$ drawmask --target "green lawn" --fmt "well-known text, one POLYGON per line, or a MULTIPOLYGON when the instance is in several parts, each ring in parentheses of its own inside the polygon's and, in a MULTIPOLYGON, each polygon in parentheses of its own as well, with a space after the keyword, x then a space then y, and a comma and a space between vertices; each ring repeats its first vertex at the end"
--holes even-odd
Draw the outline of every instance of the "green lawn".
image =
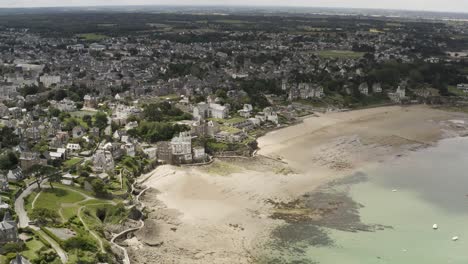
POLYGON ((214 121, 221 124, 227 124, 225 125, 241 122, 246 120, 246 119, 242 117, 233 117, 228 119, 212 118, 208 118, 208 120, 214 121))
POLYGON ((28 249, 27 251, 23 251, 22 254, 22 255, 30 260, 32 260, 36 258, 37 256, 36 251, 40 250, 41 248, 45 246, 40 240, 36 239, 32 239, 32 240, 26 242, 26 245, 28 249))
POLYGON ((321 51, 318 51, 317 53, 320 57, 327 58, 335 58, 354 59, 360 58, 365 54, 362 52, 358 52, 343 50, 325 50, 321 51))
POLYGON ((60 188, 56 188, 52 189, 45 189, 39 198, 36 203, 36 207, 48 207, 57 208, 62 203, 75 203, 84 200, 84 197, 78 193, 68 190, 60 188))
POLYGON ((72 205, 68 205, 66 206, 62 206, 61 209, 61 216, 63 216, 63 218, 67 220, 71 218, 76 215, 77 215, 77 213, 79 206, 72 205))
POLYGON ((78 34, 77 36, 85 40, 92 41, 96 41, 101 40, 107 38, 107 36, 105 35, 93 33, 86 33, 84 34, 78 34))
POLYGON ((448 86, 448 91, 453 94, 459 96, 464 96, 468 95, 468 94, 459 89, 455 86, 448 86))
POLYGON ((73 117, 80 117, 80 118, 86 115, 94 116, 97 112, 95 111, 91 111, 82 110, 78 111, 70 112, 70 115, 73 117))
POLYGON ((221 126, 220 129, 222 131, 228 132, 230 133, 234 133, 232 134, 240 132, 241 130, 237 128, 229 126, 221 126))
POLYGON ((63 163, 66 168, 68 168, 72 167, 82 161, 84 159, 75 157, 73 158, 72 158, 68 160, 63 163))

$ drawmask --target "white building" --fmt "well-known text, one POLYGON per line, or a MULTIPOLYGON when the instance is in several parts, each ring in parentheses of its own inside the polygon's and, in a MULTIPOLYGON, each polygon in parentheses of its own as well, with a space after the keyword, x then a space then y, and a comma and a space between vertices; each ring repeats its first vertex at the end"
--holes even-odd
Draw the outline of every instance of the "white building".
POLYGON ((74 143, 68 143, 66 146, 66 148, 67 150, 72 152, 76 152, 81 150, 81 148, 80 144, 74 143))
POLYGON ((457 89, 464 91, 466 93, 468 93, 468 84, 458 84, 457 87, 457 89))
POLYGON ((248 118, 250 117, 251 113, 253 110, 253 108, 251 104, 244 104, 243 109, 239 110, 238 112, 241 117, 248 118))
POLYGON ((147 155, 149 159, 155 159, 157 156, 157 148, 155 147, 151 147, 143 149, 143 152, 147 155))
POLYGON ((64 98, 64 99, 58 102, 53 100, 50 101, 51 106, 52 106, 63 112, 72 112, 77 110, 75 102, 70 100, 66 98, 64 98))
POLYGON ((383 90, 380 83, 374 83, 372 86, 372 92, 375 93, 381 93, 383 90))
POLYGON ((229 109, 227 106, 223 106, 219 104, 214 103, 210 103, 200 102, 194 107, 193 112, 193 116, 197 119, 216 118, 223 119, 227 118, 229 113, 229 109))
POLYGON ((44 75, 40 77, 40 81, 44 86, 48 88, 53 85, 55 84, 56 85, 60 84, 61 80, 61 77, 58 75, 44 75))
POLYGON ((92 43, 91 45, 90 43, 89 50, 92 51, 103 51, 107 48, 105 47, 107 46, 96 43, 92 43))
POLYGON ((194 147, 193 150, 193 160, 197 162, 200 162, 205 161, 206 157, 205 148, 203 147, 194 147))
POLYGON ((364 95, 368 95, 369 91, 369 87, 367 83, 363 82, 365 83, 362 83, 360 84, 358 90, 359 88, 359 92, 364 95))
POLYGON ((172 154, 176 162, 183 163, 191 162, 192 160, 191 136, 189 132, 181 132, 178 136, 173 138, 170 143, 172 154))

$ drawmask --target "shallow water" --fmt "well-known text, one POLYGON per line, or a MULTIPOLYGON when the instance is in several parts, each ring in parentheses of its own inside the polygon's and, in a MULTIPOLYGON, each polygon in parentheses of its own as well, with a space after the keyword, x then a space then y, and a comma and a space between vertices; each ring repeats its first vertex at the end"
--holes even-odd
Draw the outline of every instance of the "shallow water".
MULTIPOLYGON (((295 263, 352 264, 373 264, 378 263, 415 264, 468 263, 468 192, 468 138, 457 138, 441 141, 437 146, 415 152, 363 173, 368 179, 364 181, 340 183, 332 188, 339 190, 344 190, 354 201, 363 205, 359 212, 361 222, 368 225, 387 226, 383 229, 370 232, 363 231, 355 232, 341 231, 324 226, 319 227, 333 241, 333 245, 307 245, 302 252, 293 254, 278 263, 293 263, 293 260, 302 260, 295 263), (432 230, 433 224, 438 224, 439 230, 432 230), (453 236, 459 236, 459 241, 452 241, 453 236)), ((282 252, 287 254, 291 252, 282 248, 282 252)))

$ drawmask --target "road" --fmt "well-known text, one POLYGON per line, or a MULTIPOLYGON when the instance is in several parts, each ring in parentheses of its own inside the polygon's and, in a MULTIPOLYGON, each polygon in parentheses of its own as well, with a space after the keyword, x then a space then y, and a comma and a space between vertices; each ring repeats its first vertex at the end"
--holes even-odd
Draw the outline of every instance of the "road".
MULTIPOLYGON (((68 258, 66 253, 60 246, 56 241, 51 238, 37 227, 29 225, 30 220, 25 209, 24 204, 24 199, 29 195, 36 189, 38 188, 38 183, 34 183, 25 188, 15 201, 15 211, 18 217, 18 226, 21 228, 31 227, 33 229, 47 241, 56 252, 61 259, 62 263, 68 263, 68 258)), ((48 188, 49 186, 44 185, 47 181, 47 179, 44 179, 41 184, 41 188, 48 188)))
MULTIPOLYGON (((38 184, 36 183, 32 183, 34 184, 29 185, 18 197, 15 201, 15 211, 17 215, 19 220, 18 225, 20 228, 24 228, 29 226, 29 224, 30 220, 24 207, 24 199, 29 195, 36 189, 38 188, 38 184)), ((47 182, 47 179, 46 179, 42 181, 41 188, 43 184, 47 182)))
POLYGON ((51 246, 56 252, 64 264, 68 262, 68 258, 66 253, 55 240, 50 237, 44 232, 42 230, 38 230, 37 233, 41 235, 51 246))

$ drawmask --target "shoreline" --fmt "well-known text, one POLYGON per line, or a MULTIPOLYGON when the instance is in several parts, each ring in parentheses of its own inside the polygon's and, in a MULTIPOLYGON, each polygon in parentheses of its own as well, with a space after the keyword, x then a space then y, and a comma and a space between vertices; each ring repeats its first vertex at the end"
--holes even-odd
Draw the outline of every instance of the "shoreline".
POLYGON ((184 167, 162 166, 151 172, 145 185, 150 188, 143 198, 149 211, 145 227, 124 243, 128 248, 133 263, 144 263, 144 259, 153 259, 162 262, 193 263, 254 263, 256 258, 252 254, 265 246, 273 230, 286 221, 271 218, 275 206, 268 202, 287 203, 330 182, 368 167, 375 166, 411 151, 435 144, 441 139, 466 134, 468 126, 449 120, 462 120, 468 125, 468 114, 447 112, 423 106, 400 107, 391 106, 344 112, 330 113, 304 119, 301 123, 270 132, 259 138, 259 156, 246 160, 216 160, 212 165, 197 167, 184 167))

